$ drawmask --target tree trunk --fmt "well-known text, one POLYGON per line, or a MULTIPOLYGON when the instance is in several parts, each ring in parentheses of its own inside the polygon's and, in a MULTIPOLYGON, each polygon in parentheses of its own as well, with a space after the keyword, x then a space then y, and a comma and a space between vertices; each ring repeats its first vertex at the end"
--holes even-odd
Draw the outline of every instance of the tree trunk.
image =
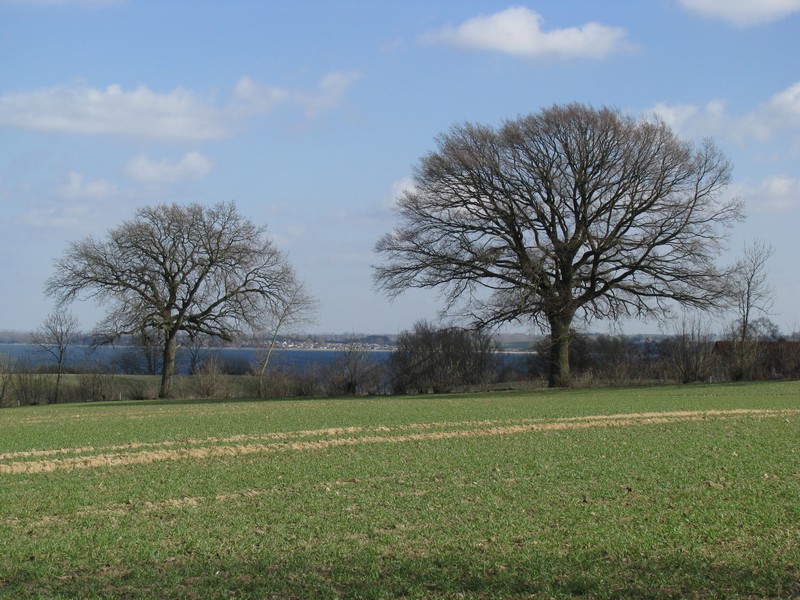
POLYGON ((164 399, 171 398, 172 384, 175 368, 175 362, 177 347, 177 336, 176 332, 169 332, 164 343, 162 373, 161 384, 159 392, 159 398, 164 399))
POLYGON ((571 381, 569 357, 570 327, 572 318, 561 315, 549 318, 551 331, 550 338, 550 358, 548 387, 553 388, 566 388, 571 386, 571 381))
POLYGON ((59 403, 59 394, 61 379, 62 379, 63 367, 61 363, 59 363, 54 394, 54 403, 59 403))
POLYGON ((280 325, 280 321, 276 327, 269 344, 259 372, 258 389, 258 393, 259 397, 265 397, 266 393, 265 376, 270 359, 275 346, 280 325))

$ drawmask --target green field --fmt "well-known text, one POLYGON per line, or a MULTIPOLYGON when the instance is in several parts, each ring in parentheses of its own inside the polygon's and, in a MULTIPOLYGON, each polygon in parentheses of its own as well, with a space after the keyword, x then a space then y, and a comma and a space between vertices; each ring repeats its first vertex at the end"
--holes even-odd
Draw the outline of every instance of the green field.
POLYGON ((11 598, 457 598, 597 597, 601 598, 800 597, 800 382, 758 384, 303 401, 150 402, 60 405, 0 410, 0 596, 11 598))

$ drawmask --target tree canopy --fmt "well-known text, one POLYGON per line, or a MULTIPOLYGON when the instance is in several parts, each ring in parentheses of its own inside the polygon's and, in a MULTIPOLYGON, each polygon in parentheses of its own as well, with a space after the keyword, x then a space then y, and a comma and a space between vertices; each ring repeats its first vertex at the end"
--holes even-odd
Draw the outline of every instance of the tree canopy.
POLYGON ((179 332, 190 336, 207 335, 229 340, 236 334, 249 329, 258 329, 264 320, 284 311, 287 303, 293 302, 302 287, 286 257, 266 235, 266 229, 241 216, 233 203, 223 203, 210 207, 174 204, 150 206, 138 210, 132 219, 111 230, 103 241, 90 237, 70 244, 64 255, 55 261, 55 273, 46 283, 46 293, 64 303, 83 298, 92 298, 111 308, 97 329, 105 339, 152 330, 157 331, 163 348, 163 361, 160 397, 170 397, 179 332))
POLYGON ((516 320, 532 322, 551 336, 550 386, 570 384, 568 354, 570 330, 574 320, 617 319, 627 316, 656 317, 666 315, 672 302, 706 310, 720 305, 727 291, 715 262, 729 226, 741 217, 741 203, 721 197, 730 177, 730 163, 710 140, 697 147, 681 139, 661 120, 635 119, 612 109, 570 104, 504 122, 499 128, 468 123, 456 125, 436 139, 436 149, 420 159, 414 174, 414 187, 396 202, 400 224, 377 242, 376 251, 385 259, 374 271, 377 285, 392 297, 411 287, 442 289, 446 312, 468 317, 480 328, 516 320))

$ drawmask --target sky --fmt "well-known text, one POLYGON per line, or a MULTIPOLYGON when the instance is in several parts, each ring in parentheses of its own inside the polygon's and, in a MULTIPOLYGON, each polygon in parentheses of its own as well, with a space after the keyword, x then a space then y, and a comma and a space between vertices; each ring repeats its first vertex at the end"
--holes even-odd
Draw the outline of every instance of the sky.
MULTIPOLYGON (((421 319, 435 320, 442 305, 436 292, 412 291, 391 302, 373 286, 374 243, 398 223, 392 208, 396 196, 409 187, 414 167, 452 125, 467 122, 494 125, 557 104, 573 102, 611 107, 643 119, 659 115, 683 138, 697 142, 710 136, 733 163, 733 180, 726 193, 744 200, 748 219, 734 228, 721 263, 734 261, 748 243, 761 239, 774 248, 767 270, 775 301, 769 317, 786 332, 800 330, 800 48, 800 0, 543 0, 539 1, 407 0, 400 2, 332 0, 0 0, 0 330, 34 331, 55 307, 42 288, 69 243, 90 236, 100 239, 143 206, 159 203, 215 203, 234 200, 241 214, 266 228, 319 303, 314 332, 398 333, 421 319)), ((87 301, 70 307, 87 330, 103 317, 103 308, 87 301)), ((634 322, 623 324, 628 333, 658 331, 663 324, 634 322)), ((609 323, 595 322, 591 331, 610 331, 609 323)))

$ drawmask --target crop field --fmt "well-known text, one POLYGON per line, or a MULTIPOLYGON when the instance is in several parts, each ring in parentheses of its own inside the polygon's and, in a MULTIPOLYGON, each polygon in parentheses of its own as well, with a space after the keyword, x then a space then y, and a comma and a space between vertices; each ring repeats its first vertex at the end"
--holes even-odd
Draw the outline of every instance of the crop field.
POLYGON ((567 598, 800 597, 800 382, 525 392, 414 397, 283 401, 181 401, 58 405, 0 410, 0 598, 567 598))

